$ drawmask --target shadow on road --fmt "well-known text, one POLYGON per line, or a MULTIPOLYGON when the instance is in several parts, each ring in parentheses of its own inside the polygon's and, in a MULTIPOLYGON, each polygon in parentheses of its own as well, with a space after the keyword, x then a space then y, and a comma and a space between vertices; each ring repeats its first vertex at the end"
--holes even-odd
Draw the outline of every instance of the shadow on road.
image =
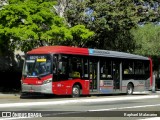
MULTIPOLYGON (((72 98, 71 95, 60 95, 46 94, 39 94, 31 93, 33 94, 28 93, 24 93, 20 95, 20 98, 23 99, 51 99, 55 98, 53 99, 66 98, 72 98)), ((96 97, 100 97, 115 96, 123 96, 121 95, 126 96, 140 96, 149 95, 149 93, 141 93, 137 94, 130 95, 124 94, 106 94, 108 95, 104 94, 99 94, 87 95, 83 95, 78 98, 96 97)))

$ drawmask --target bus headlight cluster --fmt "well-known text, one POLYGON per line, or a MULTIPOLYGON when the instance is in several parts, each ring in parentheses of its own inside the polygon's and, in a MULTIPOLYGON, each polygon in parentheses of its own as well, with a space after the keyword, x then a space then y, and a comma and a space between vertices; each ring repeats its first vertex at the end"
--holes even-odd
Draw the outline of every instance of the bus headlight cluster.
POLYGON ((48 79, 44 81, 43 80, 43 84, 46 84, 52 82, 52 78, 48 79))

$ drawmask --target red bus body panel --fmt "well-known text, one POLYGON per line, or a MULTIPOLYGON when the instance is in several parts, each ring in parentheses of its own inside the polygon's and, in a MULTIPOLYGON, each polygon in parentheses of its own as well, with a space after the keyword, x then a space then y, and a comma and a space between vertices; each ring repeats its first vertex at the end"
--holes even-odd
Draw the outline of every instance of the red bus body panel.
POLYGON ((62 46, 42 46, 44 47, 40 47, 36 49, 30 50, 32 51, 27 52, 27 54, 39 54, 54 53, 69 54, 83 55, 87 55, 88 57, 89 53, 87 48, 78 48, 74 47, 62 46))
POLYGON ((83 95, 88 94, 89 94, 89 80, 73 79, 75 80, 65 80, 57 82, 53 82, 52 84, 53 88, 52 86, 53 90, 52 88, 53 92, 53 94, 60 95, 71 95, 72 93, 72 88, 75 83, 77 84, 78 83, 81 85, 82 89, 82 91, 81 91, 83 95))
MULTIPOLYGON (((82 91, 81 91, 83 95, 85 95, 89 94, 89 80, 73 79, 75 80, 63 80, 55 82, 52 82, 52 93, 56 95, 71 95, 72 93, 72 88, 75 83, 77 84, 77 83, 81 85, 82 89, 82 91)), ((22 78, 23 84, 30 85, 42 85, 43 81, 48 79, 53 77, 51 76, 53 75, 48 75, 50 76, 42 77, 40 81, 39 79, 34 77, 32 78, 22 78)))
POLYGON ((44 77, 42 77, 39 79, 36 77, 30 77, 26 78, 22 77, 23 84, 34 85, 42 85, 43 81, 48 79, 51 78, 52 78, 52 74, 50 75, 48 75, 44 77))

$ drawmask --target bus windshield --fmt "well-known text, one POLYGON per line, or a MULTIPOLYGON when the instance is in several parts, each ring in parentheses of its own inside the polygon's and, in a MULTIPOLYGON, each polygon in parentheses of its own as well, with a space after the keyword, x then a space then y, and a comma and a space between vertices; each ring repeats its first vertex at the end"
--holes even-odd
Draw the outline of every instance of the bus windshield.
POLYGON ((49 55, 28 55, 26 58, 25 64, 23 70, 22 74, 27 77, 43 76, 50 74, 51 74, 51 59, 49 55))

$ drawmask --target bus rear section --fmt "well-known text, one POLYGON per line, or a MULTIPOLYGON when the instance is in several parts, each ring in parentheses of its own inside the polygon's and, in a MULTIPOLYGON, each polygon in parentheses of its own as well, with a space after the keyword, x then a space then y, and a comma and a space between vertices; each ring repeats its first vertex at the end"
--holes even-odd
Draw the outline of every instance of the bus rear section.
POLYGON ((133 92, 141 92, 150 90, 152 81, 152 67, 151 60, 147 59, 137 59, 119 58, 99 57, 93 57, 89 60, 90 86, 90 94, 107 94, 122 93, 133 94, 133 92))
POLYGON ((133 59, 127 60, 123 60, 122 65, 122 88, 123 90, 127 89, 129 93, 130 92, 132 92, 128 89, 132 89, 136 92, 140 92, 149 91, 151 89, 152 77, 152 63, 151 59, 148 58, 147 60, 140 59, 134 60, 133 59))

